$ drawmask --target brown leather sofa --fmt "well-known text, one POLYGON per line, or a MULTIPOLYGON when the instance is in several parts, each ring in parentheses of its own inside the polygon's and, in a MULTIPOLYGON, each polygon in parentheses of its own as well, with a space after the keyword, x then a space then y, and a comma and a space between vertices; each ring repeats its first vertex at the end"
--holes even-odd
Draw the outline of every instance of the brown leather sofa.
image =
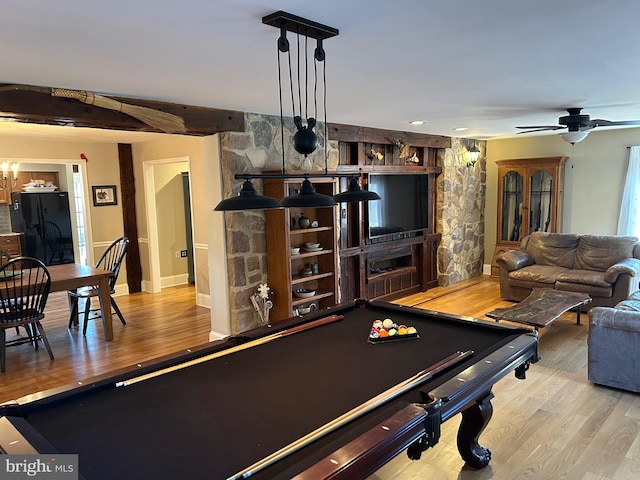
POLYGON ((506 300, 521 301, 531 293, 532 288, 550 288, 567 291, 587 293, 592 298, 592 302, 585 306, 585 310, 597 306, 614 306, 639 290, 640 274, 640 244, 637 237, 608 235, 583 235, 564 233, 553 233, 535 232, 523 239, 519 249, 506 252, 498 257, 500 289, 501 297, 506 300))

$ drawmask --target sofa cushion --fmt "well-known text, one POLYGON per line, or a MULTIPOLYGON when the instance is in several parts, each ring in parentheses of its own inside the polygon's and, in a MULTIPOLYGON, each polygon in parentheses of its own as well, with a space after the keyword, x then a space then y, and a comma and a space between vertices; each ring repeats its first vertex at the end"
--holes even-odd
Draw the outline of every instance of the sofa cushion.
POLYGON ((613 296, 613 287, 606 287, 576 283, 569 283, 565 282, 557 281, 554 287, 557 290, 572 292, 586 293, 592 297, 598 297, 609 298, 613 296))
POLYGON ((557 276, 561 273, 568 271, 568 269, 564 267, 549 265, 533 265, 510 272, 508 275, 510 280, 516 285, 527 286, 532 283, 537 284, 547 284, 549 288, 553 288, 553 286, 556 281, 557 276), (524 282, 528 285, 523 284, 519 282, 524 282))
POLYGON ((530 235, 526 248, 527 252, 531 253, 537 265, 558 266, 568 268, 572 268, 574 263, 574 258, 576 250, 579 244, 580 236, 576 234, 563 234, 555 233, 535 232, 530 235))
POLYGON ((571 283, 589 285, 604 287, 611 287, 611 283, 605 280, 605 273, 600 271, 582 270, 568 270, 558 274, 556 280, 566 283, 571 283))
POLYGON ((605 271, 611 266, 623 259, 633 257, 634 248, 638 241, 636 237, 627 236, 597 235, 584 235, 579 238, 578 246, 575 257, 573 268, 580 270, 605 271))

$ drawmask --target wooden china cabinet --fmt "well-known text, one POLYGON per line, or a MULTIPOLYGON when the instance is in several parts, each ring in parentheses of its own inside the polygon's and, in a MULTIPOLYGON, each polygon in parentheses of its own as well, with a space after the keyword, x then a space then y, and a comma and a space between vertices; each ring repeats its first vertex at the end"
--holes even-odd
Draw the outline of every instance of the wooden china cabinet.
POLYGON ((564 173, 567 156, 498 160, 498 184, 497 229, 496 245, 491 266, 491 275, 496 277, 499 273, 497 258, 501 253, 517 248, 524 237, 536 231, 549 232, 560 232, 562 228, 562 216, 564 197, 564 173))

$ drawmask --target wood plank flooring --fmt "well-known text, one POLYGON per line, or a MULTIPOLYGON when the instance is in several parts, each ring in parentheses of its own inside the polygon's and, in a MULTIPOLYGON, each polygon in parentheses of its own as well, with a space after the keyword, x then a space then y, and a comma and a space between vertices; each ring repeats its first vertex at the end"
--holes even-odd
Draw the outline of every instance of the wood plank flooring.
MULTIPOLYGON (((6 372, 0 374, 0 403, 42 390, 75 382, 104 373, 207 342, 210 330, 210 310, 195 305, 195 289, 189 285, 164 289, 158 294, 138 293, 115 298, 128 324, 123 326, 115 313, 113 317, 114 340, 108 343, 104 339, 101 319, 91 320, 85 338, 80 327, 67 328, 69 312, 65 291, 50 295, 45 311, 45 318, 42 322, 56 359, 51 361, 42 345, 36 352, 28 345, 9 347, 6 353, 6 372)), ((8 338, 14 334, 14 330, 8 330, 8 338)))
MULTIPOLYGON (((582 326, 575 325, 575 313, 569 312, 541 332, 540 347, 541 360, 530 368, 524 381, 508 376, 495 385, 494 415, 479 441, 493 451, 491 464, 483 470, 474 470, 464 466, 455 446, 459 418, 452 419, 442 425, 442 438, 436 447, 424 453, 420 461, 411 461, 402 453, 368 480, 406 479, 469 480, 494 479, 503 480, 546 479, 623 480, 640 478, 640 395, 593 385, 587 382, 587 319, 585 314, 582 326)), ((123 326, 114 318, 114 342, 104 342, 99 321, 91 323, 86 338, 79 329, 67 329, 68 310, 65 295, 52 296, 46 310, 45 326, 56 358, 51 362, 44 349, 35 352, 28 346, 12 347, 7 350, 7 372, 0 375, 0 402, 102 373, 206 342, 210 328, 209 309, 196 307, 193 287, 170 287, 155 295, 143 293, 116 298, 128 324, 123 326)), ((396 301, 401 304, 482 318, 487 311, 512 304, 499 299, 498 283, 484 276, 446 288, 437 288, 396 301)))

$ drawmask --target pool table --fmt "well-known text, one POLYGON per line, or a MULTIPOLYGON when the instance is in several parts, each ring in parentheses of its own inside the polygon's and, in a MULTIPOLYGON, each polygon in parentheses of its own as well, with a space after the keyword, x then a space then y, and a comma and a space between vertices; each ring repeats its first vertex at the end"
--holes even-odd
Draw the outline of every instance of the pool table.
POLYGON ((490 462, 490 451, 479 444, 477 439, 492 415, 492 385, 514 370, 520 379, 537 354, 538 337, 534 330, 382 302, 357 300, 204 345, 72 385, 30 395, 0 407, 0 451, 7 453, 53 453, 78 454, 80 475, 88 480, 159 478, 167 479, 280 478, 284 479, 365 478, 405 449, 412 459, 418 459, 424 450, 437 444, 441 423, 462 412, 457 444, 461 456, 471 467, 482 468, 490 462), (389 318, 397 324, 416 327, 418 336, 375 343, 368 342, 373 320, 389 318))

